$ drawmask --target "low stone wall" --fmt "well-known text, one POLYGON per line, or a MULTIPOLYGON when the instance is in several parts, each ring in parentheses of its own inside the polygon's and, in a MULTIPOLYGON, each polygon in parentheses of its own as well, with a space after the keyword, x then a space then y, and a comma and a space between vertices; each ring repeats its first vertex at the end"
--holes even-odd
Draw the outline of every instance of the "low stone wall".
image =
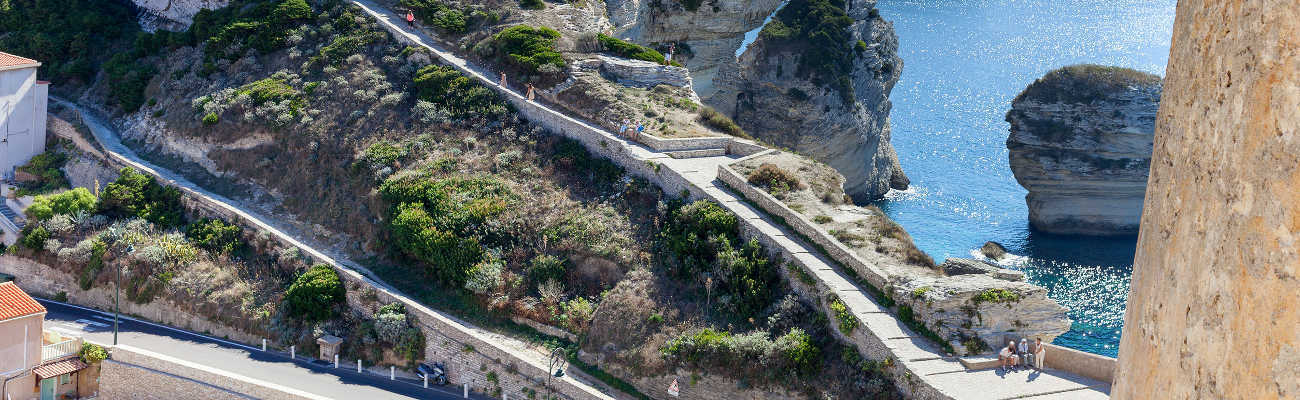
POLYGON ((978 337, 986 343, 998 343, 1009 334, 1051 339, 1067 330, 1069 321, 1064 316, 1065 309, 1046 297, 1046 289, 1028 283, 999 279, 989 274, 976 274, 947 276, 937 273, 925 276, 898 276, 869 263, 802 214, 793 210, 768 193, 750 184, 738 172, 726 165, 719 165, 719 179, 770 214, 784 220, 786 225, 817 246, 838 264, 853 271, 876 291, 913 310, 915 317, 927 327, 945 338, 959 355, 966 351, 959 337, 978 337), (1019 300, 1013 303, 977 302, 972 299, 988 290, 1004 290, 1018 294, 1019 300), (923 293, 919 296, 915 294, 919 288, 923 293))
MULTIPOLYGON (((81 290, 76 275, 31 260, 10 255, 0 255, 0 272, 15 276, 14 283, 27 292, 40 297, 51 298, 62 291, 67 295, 69 303, 102 310, 110 311, 114 309, 114 291, 111 286, 103 287, 93 287, 89 290, 81 290)), ((166 325, 246 343, 260 343, 262 336, 240 330, 209 320, 205 317, 189 313, 160 298, 146 304, 139 304, 126 299, 124 294, 119 303, 123 313, 166 325)))
POLYGON ((1113 383, 1117 359, 1050 344, 1045 344, 1046 352, 1044 359, 1044 367, 1047 368, 1065 371, 1110 384, 1113 383))
POLYGON ((100 388, 99 396, 106 399, 147 399, 169 400, 173 399, 218 400, 239 398, 248 399, 289 400, 321 400, 325 398, 306 393, 270 386, 264 382, 223 371, 218 371, 195 364, 162 356, 126 346, 111 348, 111 358, 103 361, 99 381, 100 388))

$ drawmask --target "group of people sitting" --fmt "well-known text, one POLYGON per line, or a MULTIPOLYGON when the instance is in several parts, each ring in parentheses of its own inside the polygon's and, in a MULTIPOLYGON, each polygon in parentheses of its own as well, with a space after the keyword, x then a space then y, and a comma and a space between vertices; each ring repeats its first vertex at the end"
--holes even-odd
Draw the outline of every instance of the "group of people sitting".
POLYGON ((638 142, 640 134, 644 131, 645 127, 643 123, 630 121, 629 119, 625 118, 622 122, 618 131, 618 135, 630 139, 638 142))
POLYGON ((998 355, 1000 365, 1003 371, 1014 370, 1023 367, 1033 368, 1040 371, 1042 370, 1046 349, 1039 337, 1031 344, 1027 338, 1022 338, 1018 346, 1015 340, 1010 341, 1006 347, 1002 348, 998 355))

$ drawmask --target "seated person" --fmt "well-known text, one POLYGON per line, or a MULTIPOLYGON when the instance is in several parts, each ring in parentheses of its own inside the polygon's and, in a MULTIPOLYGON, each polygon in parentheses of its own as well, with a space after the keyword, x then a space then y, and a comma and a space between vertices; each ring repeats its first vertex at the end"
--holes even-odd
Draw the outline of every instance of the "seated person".
POLYGON ((1005 372, 1010 367, 1014 368, 1018 362, 1018 358, 1015 354, 1016 345, 1014 341, 1010 341, 1007 347, 1003 347, 999 353, 999 362, 1001 367, 1005 372))

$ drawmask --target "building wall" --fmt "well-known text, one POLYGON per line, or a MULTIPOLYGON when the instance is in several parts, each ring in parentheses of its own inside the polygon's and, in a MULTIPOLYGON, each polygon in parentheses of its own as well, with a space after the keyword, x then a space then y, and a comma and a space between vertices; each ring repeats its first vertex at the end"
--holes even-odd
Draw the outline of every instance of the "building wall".
POLYGON ((0 174, 7 175, 13 172, 13 167, 25 164, 31 157, 44 151, 46 115, 46 104, 48 92, 48 84, 37 84, 36 77, 37 67, 0 71, 0 138, 6 138, 6 142, 0 142, 0 174))
POLYGON ((1169 61, 1157 122, 1153 156, 1118 361, 1113 399, 1300 399, 1300 235, 1300 98, 1300 3, 1295 0, 1179 0, 1169 61))
POLYGON ((6 377, 23 376, 9 380, 4 386, 4 394, 11 396, 13 400, 25 400, 32 396, 31 390, 35 384, 35 378, 30 373, 31 368, 37 366, 41 360, 41 338, 44 313, 43 313, 0 322, 0 379, 6 377))

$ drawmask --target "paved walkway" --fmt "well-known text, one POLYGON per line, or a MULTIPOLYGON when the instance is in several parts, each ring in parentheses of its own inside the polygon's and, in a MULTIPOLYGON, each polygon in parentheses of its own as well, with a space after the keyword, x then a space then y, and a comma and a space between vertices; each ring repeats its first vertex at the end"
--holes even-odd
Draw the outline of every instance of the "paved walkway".
MULTIPOLYGON (((899 361, 916 373, 917 377, 946 396, 955 399, 963 399, 1063 398, 1087 400, 1108 398, 1109 384, 1059 371, 1003 373, 995 370, 968 371, 954 358, 945 357, 930 343, 903 325, 853 283, 838 272, 814 249, 724 188, 717 179, 718 165, 732 162, 736 158, 729 156, 674 159, 639 144, 622 139, 593 124, 582 122, 551 108, 545 109, 557 117, 577 122, 605 136, 605 141, 621 145, 632 155, 645 160, 652 160, 679 174, 698 187, 708 196, 780 243, 782 252, 808 261, 812 273, 831 287, 862 322, 864 328, 871 331, 878 337, 887 338, 886 343, 899 361)), ((438 55, 442 60, 515 101, 527 101, 518 93, 502 87, 481 68, 444 49, 424 31, 406 27, 397 14, 368 0, 352 0, 393 34, 402 36, 438 55)))
MULTIPOLYGON (((547 354, 542 354, 526 343, 511 337, 482 329, 444 313, 432 309, 405 295, 379 278, 373 272, 341 255, 332 252, 324 247, 317 248, 307 239, 294 235, 290 229, 278 224, 239 202, 211 192, 195 184, 179 174, 151 163, 142 159, 122 143, 119 135, 105 123, 93 112, 77 105, 51 96, 50 99, 63 105, 78 110, 82 117, 82 121, 91 131, 110 159, 159 178, 165 184, 176 187, 188 195, 206 199, 208 203, 217 205, 256 226, 261 231, 268 232, 285 242, 290 243, 320 262, 331 264, 347 273, 356 274, 371 283, 375 288, 403 301, 411 311, 431 315, 475 338, 496 347, 526 363, 534 366, 543 371, 547 370, 547 354)), ((569 374, 561 379, 579 388, 592 397, 602 399, 614 399, 592 385, 569 374)))

